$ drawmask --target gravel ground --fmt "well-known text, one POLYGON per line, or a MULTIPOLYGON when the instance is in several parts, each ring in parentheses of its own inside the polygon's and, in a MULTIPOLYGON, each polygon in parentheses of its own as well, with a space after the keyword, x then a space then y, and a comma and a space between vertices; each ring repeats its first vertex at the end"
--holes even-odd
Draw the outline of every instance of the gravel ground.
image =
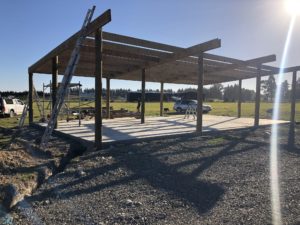
MULTIPOLYGON (((123 146, 119 145, 101 152, 88 152, 80 157, 73 159, 64 171, 51 178, 36 191, 33 196, 29 197, 15 208, 12 214, 15 224, 272 224, 271 216, 269 174, 269 145, 270 127, 265 127, 254 130, 230 131, 202 137, 189 136, 152 141, 123 146)), ((288 148, 286 144, 287 126, 281 126, 280 178, 282 216, 284 224, 300 224, 300 147, 300 142, 296 139, 297 144, 295 149, 288 148)))

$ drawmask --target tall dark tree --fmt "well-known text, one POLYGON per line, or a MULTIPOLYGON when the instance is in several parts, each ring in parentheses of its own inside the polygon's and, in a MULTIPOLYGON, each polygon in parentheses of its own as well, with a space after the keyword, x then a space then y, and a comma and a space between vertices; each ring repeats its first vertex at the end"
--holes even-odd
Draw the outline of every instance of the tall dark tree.
POLYGON ((208 93, 207 98, 219 99, 223 99, 223 85, 221 84, 213 84, 209 89, 208 93))
POLYGON ((262 81, 262 89, 264 94, 267 101, 273 101, 275 95, 277 84, 276 86, 276 82, 275 79, 273 75, 270 75, 268 79, 269 80, 266 80, 262 81))
POLYGON ((242 101, 254 101, 255 99, 255 92, 254 90, 244 89, 243 87, 242 92, 242 101))
POLYGON ((300 78, 298 78, 296 84, 296 99, 300 99, 300 78))
POLYGON ((287 80, 286 79, 283 83, 282 81, 281 88, 281 99, 284 100, 288 100, 289 98, 290 93, 289 89, 289 85, 287 80))
POLYGON ((236 83, 235 85, 228 85, 228 86, 224 88, 224 91, 223 98, 225 102, 233 102, 237 101, 239 96, 238 97, 239 93, 239 87, 236 83))

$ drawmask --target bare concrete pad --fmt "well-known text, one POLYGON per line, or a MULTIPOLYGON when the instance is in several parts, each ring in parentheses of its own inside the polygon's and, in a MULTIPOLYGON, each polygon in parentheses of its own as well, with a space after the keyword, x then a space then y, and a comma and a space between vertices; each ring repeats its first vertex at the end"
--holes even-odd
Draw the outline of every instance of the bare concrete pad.
MULTIPOLYGON (((147 117, 145 124, 140 124, 140 119, 130 118, 121 118, 109 120, 103 120, 103 142, 108 142, 128 140, 174 135, 194 132, 196 128, 196 121, 191 117, 185 120, 183 114, 178 116, 160 117, 147 117)), ((224 130, 237 129, 251 127, 254 123, 254 119, 250 118, 240 118, 220 116, 204 115, 203 120, 204 124, 203 131, 224 130)), ((94 141, 94 131, 95 127, 94 120, 82 121, 82 125, 78 127, 78 121, 74 121, 66 122, 60 121, 57 130, 70 135, 89 141, 94 141)), ((260 119, 260 125, 269 125, 275 123, 285 123, 288 121, 276 121, 265 119, 260 119)))

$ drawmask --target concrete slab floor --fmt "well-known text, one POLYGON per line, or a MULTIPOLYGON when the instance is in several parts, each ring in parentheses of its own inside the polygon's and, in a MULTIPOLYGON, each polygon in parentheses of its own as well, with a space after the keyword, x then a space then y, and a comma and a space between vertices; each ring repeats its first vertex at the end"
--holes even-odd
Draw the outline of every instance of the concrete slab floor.
MULTIPOLYGON (((108 142, 128 140, 164 136, 188 133, 194 132, 196 128, 196 119, 195 121, 191 115, 188 119, 184 119, 184 115, 175 115, 177 116, 159 117, 146 117, 145 124, 140 124, 140 119, 130 118, 118 118, 109 120, 105 119, 103 121, 103 142, 108 142)), ((224 130, 236 129, 252 127, 254 123, 254 118, 239 118, 222 116, 204 115, 203 118, 203 131, 224 130)), ((95 128, 94 119, 90 120, 82 120, 81 126, 78 125, 78 121, 59 121, 57 130, 66 134, 70 135, 89 141, 94 141, 94 130, 95 128)), ((289 121, 276 121, 265 119, 260 119, 260 125, 269 125, 273 123, 285 123, 289 121)))

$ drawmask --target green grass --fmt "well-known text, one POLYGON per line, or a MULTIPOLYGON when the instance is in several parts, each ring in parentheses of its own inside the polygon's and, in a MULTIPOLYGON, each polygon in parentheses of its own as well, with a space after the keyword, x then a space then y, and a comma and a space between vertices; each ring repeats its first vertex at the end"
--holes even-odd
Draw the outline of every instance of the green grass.
POLYGON ((225 139, 222 137, 217 137, 219 138, 215 138, 213 139, 207 140, 207 144, 210 145, 219 145, 223 143, 224 143, 225 139))
MULTIPOLYGON (((226 116, 237 116, 237 103, 212 102, 213 103, 204 103, 210 105, 214 108, 209 114, 213 115, 226 116)), ((145 104, 145 112, 146 116, 159 116, 159 102, 150 102, 145 104)), ((119 109, 124 108, 130 111, 136 111, 137 103, 123 102, 112 102, 111 105, 114 109, 119 109)), ((242 103, 242 117, 254 117, 254 111, 255 103, 242 103)), ((9 128, 17 126, 19 121, 18 118, 20 117, 15 117, 13 118, 0 118, 0 126, 4 127, 9 128)), ((282 103, 281 108, 280 119, 285 120, 289 120, 290 114, 290 103, 282 103)), ((266 118, 270 119, 270 114, 269 116, 265 111, 272 108, 272 103, 268 103, 262 102, 260 109, 260 118, 266 118)), ((174 102, 164 102, 164 108, 169 108, 170 112, 174 112, 173 107, 174 102)), ((40 117, 36 105, 34 105, 34 121, 39 121, 40 117)), ((296 109, 296 120, 300 122, 300 105, 298 102, 296 109)), ((81 102, 82 107, 94 107, 94 103, 81 102)), ((76 102, 70 104, 71 107, 78 107, 78 103, 74 103, 76 102)), ((28 124, 28 117, 25 122, 25 124, 28 124)), ((103 107, 105 107, 105 100, 103 103, 103 107)), ((46 114, 49 113, 49 110, 46 110, 46 114)))

